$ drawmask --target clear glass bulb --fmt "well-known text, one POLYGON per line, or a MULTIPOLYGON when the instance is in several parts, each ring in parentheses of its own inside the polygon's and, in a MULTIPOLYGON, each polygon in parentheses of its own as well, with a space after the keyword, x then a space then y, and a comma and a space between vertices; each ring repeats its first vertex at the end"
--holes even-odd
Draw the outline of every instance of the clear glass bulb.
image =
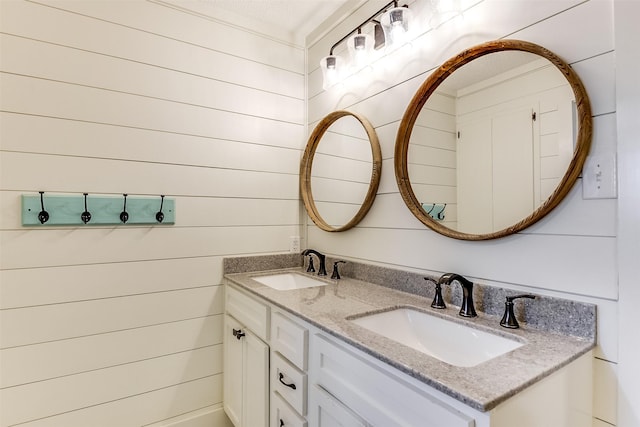
POLYGON ((342 80, 342 73, 343 69, 342 58, 338 56, 330 55, 320 60, 320 67, 322 71, 323 77, 323 89, 327 90, 328 89, 338 83, 342 80))
POLYGON ((373 47, 373 39, 371 35, 359 33, 349 38, 347 44, 350 56, 350 60, 351 62, 350 67, 353 71, 357 71, 370 63, 372 59, 373 47))
POLYGON ((412 18, 412 12, 406 7, 397 7, 391 9, 383 14, 381 18, 381 22, 385 35, 385 44, 387 49, 394 49, 402 45, 411 40, 411 37, 409 33, 410 27, 410 22, 412 18))

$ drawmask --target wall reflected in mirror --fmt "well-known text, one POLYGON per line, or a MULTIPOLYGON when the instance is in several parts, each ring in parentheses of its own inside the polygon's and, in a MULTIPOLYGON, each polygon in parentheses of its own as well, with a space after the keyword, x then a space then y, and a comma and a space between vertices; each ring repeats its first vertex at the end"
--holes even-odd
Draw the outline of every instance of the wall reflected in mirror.
POLYGON ((412 131, 407 154, 408 171, 412 190, 424 209, 433 209, 434 204, 447 206, 443 214, 433 219, 450 229, 469 234, 489 234, 509 227, 530 215, 549 198, 561 181, 573 157, 577 130, 574 93, 568 81, 555 65, 539 55, 520 51, 501 51, 482 56, 459 68, 442 82, 421 109, 412 131))
POLYGON ((346 111, 336 111, 328 115, 319 122, 309 139, 301 164, 301 192, 305 207, 309 215, 316 225, 326 231, 344 231, 354 226, 366 215, 372 204, 379 185, 381 165, 381 152, 379 142, 373 126, 362 116, 346 111))
POLYGON ((334 122, 326 131, 316 149, 311 172, 311 186, 313 197, 319 213, 326 222, 333 227, 341 227, 354 217, 364 201, 368 191, 371 175, 373 157, 367 133, 358 120, 352 116, 345 116, 334 122))

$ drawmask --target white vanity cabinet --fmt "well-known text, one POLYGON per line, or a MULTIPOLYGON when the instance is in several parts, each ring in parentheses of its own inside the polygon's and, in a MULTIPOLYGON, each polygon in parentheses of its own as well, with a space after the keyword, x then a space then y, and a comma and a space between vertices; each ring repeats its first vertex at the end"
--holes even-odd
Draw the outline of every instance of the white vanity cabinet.
POLYGON ((266 342, 269 313, 269 307, 232 288, 226 287, 226 310, 224 326, 224 409, 235 427, 268 427, 269 411, 269 347, 266 342))

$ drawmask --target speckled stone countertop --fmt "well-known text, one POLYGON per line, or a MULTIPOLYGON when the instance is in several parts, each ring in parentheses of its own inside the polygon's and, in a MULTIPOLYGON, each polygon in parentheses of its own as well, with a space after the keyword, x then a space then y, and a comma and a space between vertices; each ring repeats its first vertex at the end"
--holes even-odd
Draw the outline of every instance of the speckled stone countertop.
POLYGON ((225 274, 225 278, 231 283, 306 321, 403 372, 454 398, 480 411, 489 411, 505 400, 583 355, 595 346, 595 336, 578 336, 543 330, 522 324, 520 329, 508 330, 499 326, 500 317, 479 312, 477 318, 467 319, 458 316, 459 307, 449 306, 443 310, 430 309, 430 298, 351 278, 344 278, 339 281, 327 280, 328 286, 284 291, 275 290, 252 279, 258 275, 294 271, 306 274, 302 268, 290 268, 278 270, 225 274), (522 342, 524 346, 473 367, 460 367, 451 365, 370 331, 353 323, 349 320, 365 314, 383 311, 399 307, 411 307, 441 317, 522 342))

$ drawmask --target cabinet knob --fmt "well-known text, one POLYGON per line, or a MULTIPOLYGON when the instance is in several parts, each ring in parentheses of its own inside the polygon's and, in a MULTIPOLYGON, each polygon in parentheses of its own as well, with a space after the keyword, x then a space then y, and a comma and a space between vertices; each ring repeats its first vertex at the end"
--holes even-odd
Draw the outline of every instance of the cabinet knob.
POLYGON ((239 340, 246 335, 241 329, 233 329, 233 335, 239 340))
POLYGON ((292 383, 290 384, 288 384, 283 381, 284 377, 285 376, 281 373, 279 373, 279 378, 278 378, 281 383, 287 387, 292 388, 290 389, 296 390, 296 385, 292 383))

